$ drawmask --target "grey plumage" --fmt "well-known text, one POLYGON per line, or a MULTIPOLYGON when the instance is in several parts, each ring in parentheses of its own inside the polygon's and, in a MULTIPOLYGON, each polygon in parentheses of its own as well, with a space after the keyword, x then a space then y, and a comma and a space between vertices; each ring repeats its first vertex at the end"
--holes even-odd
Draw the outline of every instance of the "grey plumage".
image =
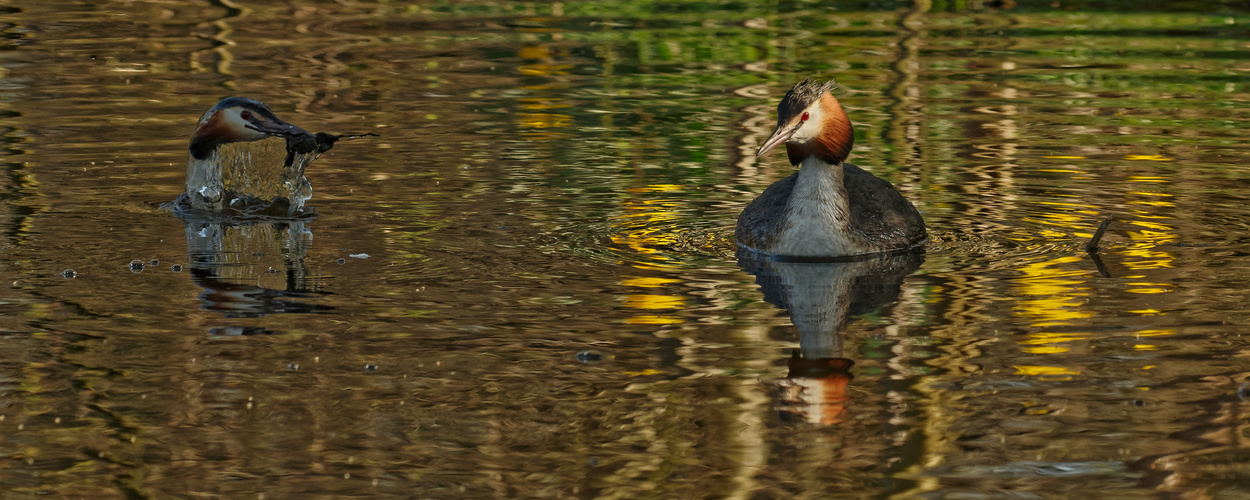
MULTIPOLYGON (((828 168, 841 168, 850 219, 846 228, 849 237, 878 252, 884 252, 911 248, 925 241, 927 236, 923 220, 916 208, 893 187, 891 183, 872 174, 851 163, 828 166, 828 168)), ((786 226, 790 199, 799 175, 797 172, 770 186, 744 209, 738 220, 735 236, 739 245, 767 253, 786 226)))

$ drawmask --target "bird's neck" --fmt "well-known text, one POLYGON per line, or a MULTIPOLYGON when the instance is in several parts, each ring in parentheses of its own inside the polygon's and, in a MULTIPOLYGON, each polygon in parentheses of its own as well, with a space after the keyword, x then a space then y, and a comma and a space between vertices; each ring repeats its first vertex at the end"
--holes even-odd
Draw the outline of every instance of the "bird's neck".
POLYGON ((843 169, 841 163, 831 164, 815 154, 806 156, 799 164, 800 169, 789 203, 792 207, 792 214, 795 210, 808 211, 815 211, 838 222, 845 221, 849 213, 847 195, 843 182, 843 169))
POLYGON ((806 256, 851 255, 858 253, 860 249, 846 232, 851 220, 847 193, 843 183, 843 170, 840 164, 829 164, 816 155, 809 155, 800 162, 800 169, 786 204, 783 229, 772 252, 784 255, 806 256))

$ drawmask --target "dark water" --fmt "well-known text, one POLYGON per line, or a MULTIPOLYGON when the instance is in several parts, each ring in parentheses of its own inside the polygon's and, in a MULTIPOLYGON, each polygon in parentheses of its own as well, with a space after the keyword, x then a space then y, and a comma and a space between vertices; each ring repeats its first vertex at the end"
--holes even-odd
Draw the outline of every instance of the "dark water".
POLYGON ((33 3, 6 8, 0 66, 0 248, 0 487, 12 498, 526 498, 1135 497, 1238 498, 1250 495, 1247 289, 1250 285, 1249 104, 1250 14, 1221 3, 862 2, 304 3, 246 5, 224 2, 33 3), (791 171, 782 154, 752 156, 773 125, 776 101, 792 83, 806 76, 834 77, 857 133, 853 161, 891 181, 922 210, 933 238, 923 257, 824 265, 738 262, 731 237, 734 219, 756 193, 791 171), (160 207, 182 192, 187 141, 199 115, 227 94, 260 98, 285 120, 312 131, 379 134, 343 142, 308 168, 318 218, 235 223, 183 220, 160 207), (1105 217, 1115 218, 1095 260, 1083 246, 1105 217))

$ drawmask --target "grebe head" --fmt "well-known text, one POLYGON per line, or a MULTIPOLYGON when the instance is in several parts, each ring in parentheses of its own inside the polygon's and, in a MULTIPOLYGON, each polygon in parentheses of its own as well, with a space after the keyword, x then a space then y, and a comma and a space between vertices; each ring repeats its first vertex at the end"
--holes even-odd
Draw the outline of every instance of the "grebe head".
POLYGON ((190 152, 194 158, 202 160, 207 158, 221 145, 233 142, 244 142, 255 141, 271 137, 293 138, 310 135, 307 131, 283 121, 276 117, 265 104, 252 99, 240 97, 228 97, 221 101, 202 116, 192 137, 189 148, 190 152))
POLYGON ((833 80, 825 82, 809 78, 797 84, 784 96, 778 107, 778 123, 775 131, 757 151, 757 157, 766 153, 780 144, 785 143, 791 164, 797 165, 812 154, 829 164, 840 164, 847 158, 854 142, 853 128, 840 104, 830 91, 837 86, 833 80))

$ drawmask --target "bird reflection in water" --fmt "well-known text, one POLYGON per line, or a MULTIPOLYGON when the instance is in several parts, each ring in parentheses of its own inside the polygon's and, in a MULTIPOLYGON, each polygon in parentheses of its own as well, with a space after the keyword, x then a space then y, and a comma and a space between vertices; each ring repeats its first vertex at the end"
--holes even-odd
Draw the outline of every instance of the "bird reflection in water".
MULTIPOLYGON (((192 280, 204 290, 199 296, 203 309, 222 313, 225 318, 247 318, 279 313, 311 313, 332 310, 329 306, 308 303, 300 300, 326 295, 315 278, 311 276, 305 261, 314 236, 306 220, 266 221, 245 221, 239 222, 205 219, 184 219, 189 269, 192 280)), ((265 331, 240 327, 214 329, 217 334, 240 334, 269 333, 265 331)))
POLYGON ((920 267, 924 254, 919 251, 858 257, 826 262, 782 260, 767 257, 745 248, 738 252, 738 266, 755 276, 767 302, 787 311, 800 334, 800 346, 788 361, 789 372, 786 378, 778 381, 780 413, 784 419, 823 425, 840 424, 851 398, 848 387, 853 378, 851 370, 855 363, 843 356, 843 332, 850 319, 874 311, 898 298, 904 278, 920 267))

